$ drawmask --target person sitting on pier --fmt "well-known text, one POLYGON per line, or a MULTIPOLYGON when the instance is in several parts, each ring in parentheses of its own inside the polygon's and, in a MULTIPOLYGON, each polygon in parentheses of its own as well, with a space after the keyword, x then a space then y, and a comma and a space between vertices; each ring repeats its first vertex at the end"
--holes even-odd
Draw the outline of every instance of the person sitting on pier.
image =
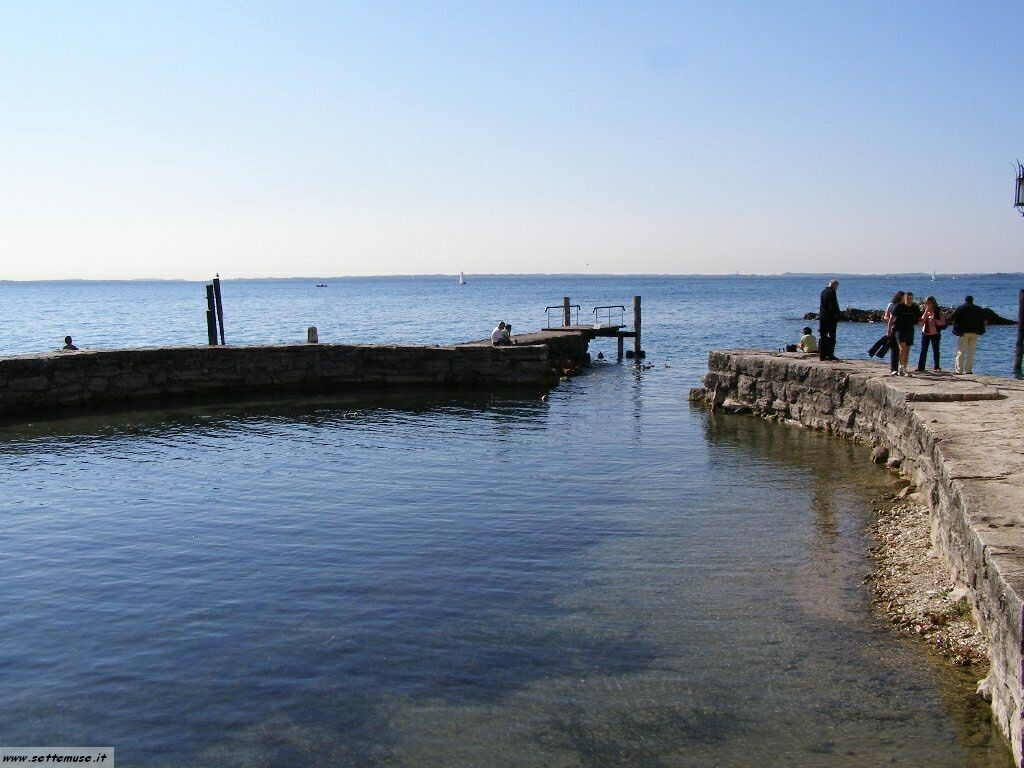
POLYGON ((73 344, 72 337, 69 335, 64 337, 64 345, 61 351, 77 351, 80 349, 73 344))
POLYGON ((493 346, 502 346, 511 344, 510 336, 508 328, 505 322, 501 321, 491 334, 491 341, 493 346))
POLYGON ((798 343, 799 350, 805 353, 813 353, 818 352, 818 345, 810 327, 805 327, 801 330, 803 334, 798 343))

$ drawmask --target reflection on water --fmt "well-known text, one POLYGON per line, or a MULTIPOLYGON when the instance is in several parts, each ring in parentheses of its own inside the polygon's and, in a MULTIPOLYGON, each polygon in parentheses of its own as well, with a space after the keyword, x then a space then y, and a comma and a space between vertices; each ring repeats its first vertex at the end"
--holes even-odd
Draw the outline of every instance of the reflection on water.
MULTIPOLYGON (((917 716, 909 710, 929 693, 930 686, 936 686, 942 708, 950 717, 949 743, 965 751, 953 764, 976 766, 1009 766, 1013 763, 992 722, 988 705, 973 693, 979 676, 968 668, 952 668, 938 656, 929 656, 924 644, 905 642, 876 627, 866 616, 864 578, 870 566, 864 556, 868 544, 862 527, 868 519, 870 499, 882 497, 890 479, 884 472, 867 468, 867 449, 791 427, 766 423, 756 419, 741 419, 707 416, 707 439, 732 445, 783 465, 812 467, 810 509, 815 518, 805 534, 809 557, 796 572, 793 597, 804 618, 819 617, 837 623, 827 631, 841 630, 842 636, 830 638, 854 650, 859 640, 864 642, 857 650, 863 662, 871 663, 865 670, 875 680, 847 679, 845 689, 880 682, 890 688, 873 709, 878 724, 913 723, 917 716), (808 453, 808 448, 823 440, 828 447, 808 453), (850 498, 842 489, 853 486, 858 495, 850 498), (921 666, 916 654, 925 654, 929 666, 921 666), (912 678, 915 671, 923 675, 918 681, 912 678)), ((881 745, 894 743, 887 726, 879 731, 881 745)), ((921 759, 907 755, 908 765, 921 759)))
POLYGON ((863 586, 869 502, 888 481, 858 447, 807 432, 689 409, 651 373, 607 365, 554 391, 549 403, 502 398, 330 399, 217 406, 49 423, 0 431, 8 546, 0 571, 9 607, 0 654, 9 692, 0 702, 0 739, 8 743, 114 743, 125 764, 251 766, 302 764, 370 766, 841 765, 1008 766, 1006 751, 988 731, 984 709, 966 705, 968 684, 871 619, 863 586))

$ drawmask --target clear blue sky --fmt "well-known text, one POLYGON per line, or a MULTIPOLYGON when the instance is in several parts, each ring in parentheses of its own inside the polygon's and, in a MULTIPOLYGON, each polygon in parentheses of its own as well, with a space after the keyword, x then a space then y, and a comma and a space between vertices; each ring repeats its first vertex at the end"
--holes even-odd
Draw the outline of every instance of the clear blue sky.
POLYGON ((296 2, 52 3, 0 4, 0 139, 4 160, 0 184, 0 278, 87 277, 170 277, 323 275, 446 272, 763 272, 1016 271, 1024 268, 1024 220, 1012 210, 1013 160, 1024 155, 1020 2, 533 3, 296 2))

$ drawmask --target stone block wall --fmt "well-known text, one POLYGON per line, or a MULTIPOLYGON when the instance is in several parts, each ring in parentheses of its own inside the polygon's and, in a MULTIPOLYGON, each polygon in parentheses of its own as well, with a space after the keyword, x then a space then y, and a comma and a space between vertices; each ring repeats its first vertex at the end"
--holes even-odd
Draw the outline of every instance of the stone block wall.
POLYGON ((560 371, 575 369, 582 364, 589 364, 590 359, 588 351, 589 343, 588 336, 582 333, 568 332, 560 334, 552 333, 546 334, 543 342, 549 353, 549 359, 553 369, 560 371))
POLYGON ((477 346, 444 347, 381 345, 296 344, 252 347, 200 346, 98 351, 58 352, 41 355, 0 358, 0 419, 64 408, 75 409, 124 401, 193 395, 226 396, 272 392, 325 392, 398 386, 487 388, 520 386, 547 387, 558 379, 546 345, 505 347, 477 346))

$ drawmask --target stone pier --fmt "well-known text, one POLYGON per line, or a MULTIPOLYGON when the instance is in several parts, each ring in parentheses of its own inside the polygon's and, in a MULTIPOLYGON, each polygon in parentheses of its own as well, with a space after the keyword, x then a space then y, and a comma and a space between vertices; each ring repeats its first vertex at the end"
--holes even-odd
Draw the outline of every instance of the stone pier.
POLYGON ((990 697, 994 716, 1010 745, 1015 762, 1020 767, 1024 745, 1024 511, 1024 381, 981 376, 929 372, 909 378, 888 376, 888 365, 865 361, 825 363, 799 353, 773 353, 754 350, 712 351, 703 387, 692 391, 691 397, 721 412, 748 413, 829 432, 875 446, 877 459, 885 454, 909 476, 930 504, 933 543, 955 580, 967 588, 975 618, 988 639, 992 667, 979 689, 990 697))
POLYGON ((123 403, 199 397, 218 398, 285 393, 370 392, 384 388, 494 389, 515 387, 542 390, 554 385, 565 371, 587 363, 590 335, 575 331, 554 331, 517 338, 516 346, 492 347, 489 342, 449 346, 306 344, 255 346, 194 346, 62 352, 0 358, 0 418, 9 421, 33 415, 59 415, 97 406, 113 407, 123 403))

